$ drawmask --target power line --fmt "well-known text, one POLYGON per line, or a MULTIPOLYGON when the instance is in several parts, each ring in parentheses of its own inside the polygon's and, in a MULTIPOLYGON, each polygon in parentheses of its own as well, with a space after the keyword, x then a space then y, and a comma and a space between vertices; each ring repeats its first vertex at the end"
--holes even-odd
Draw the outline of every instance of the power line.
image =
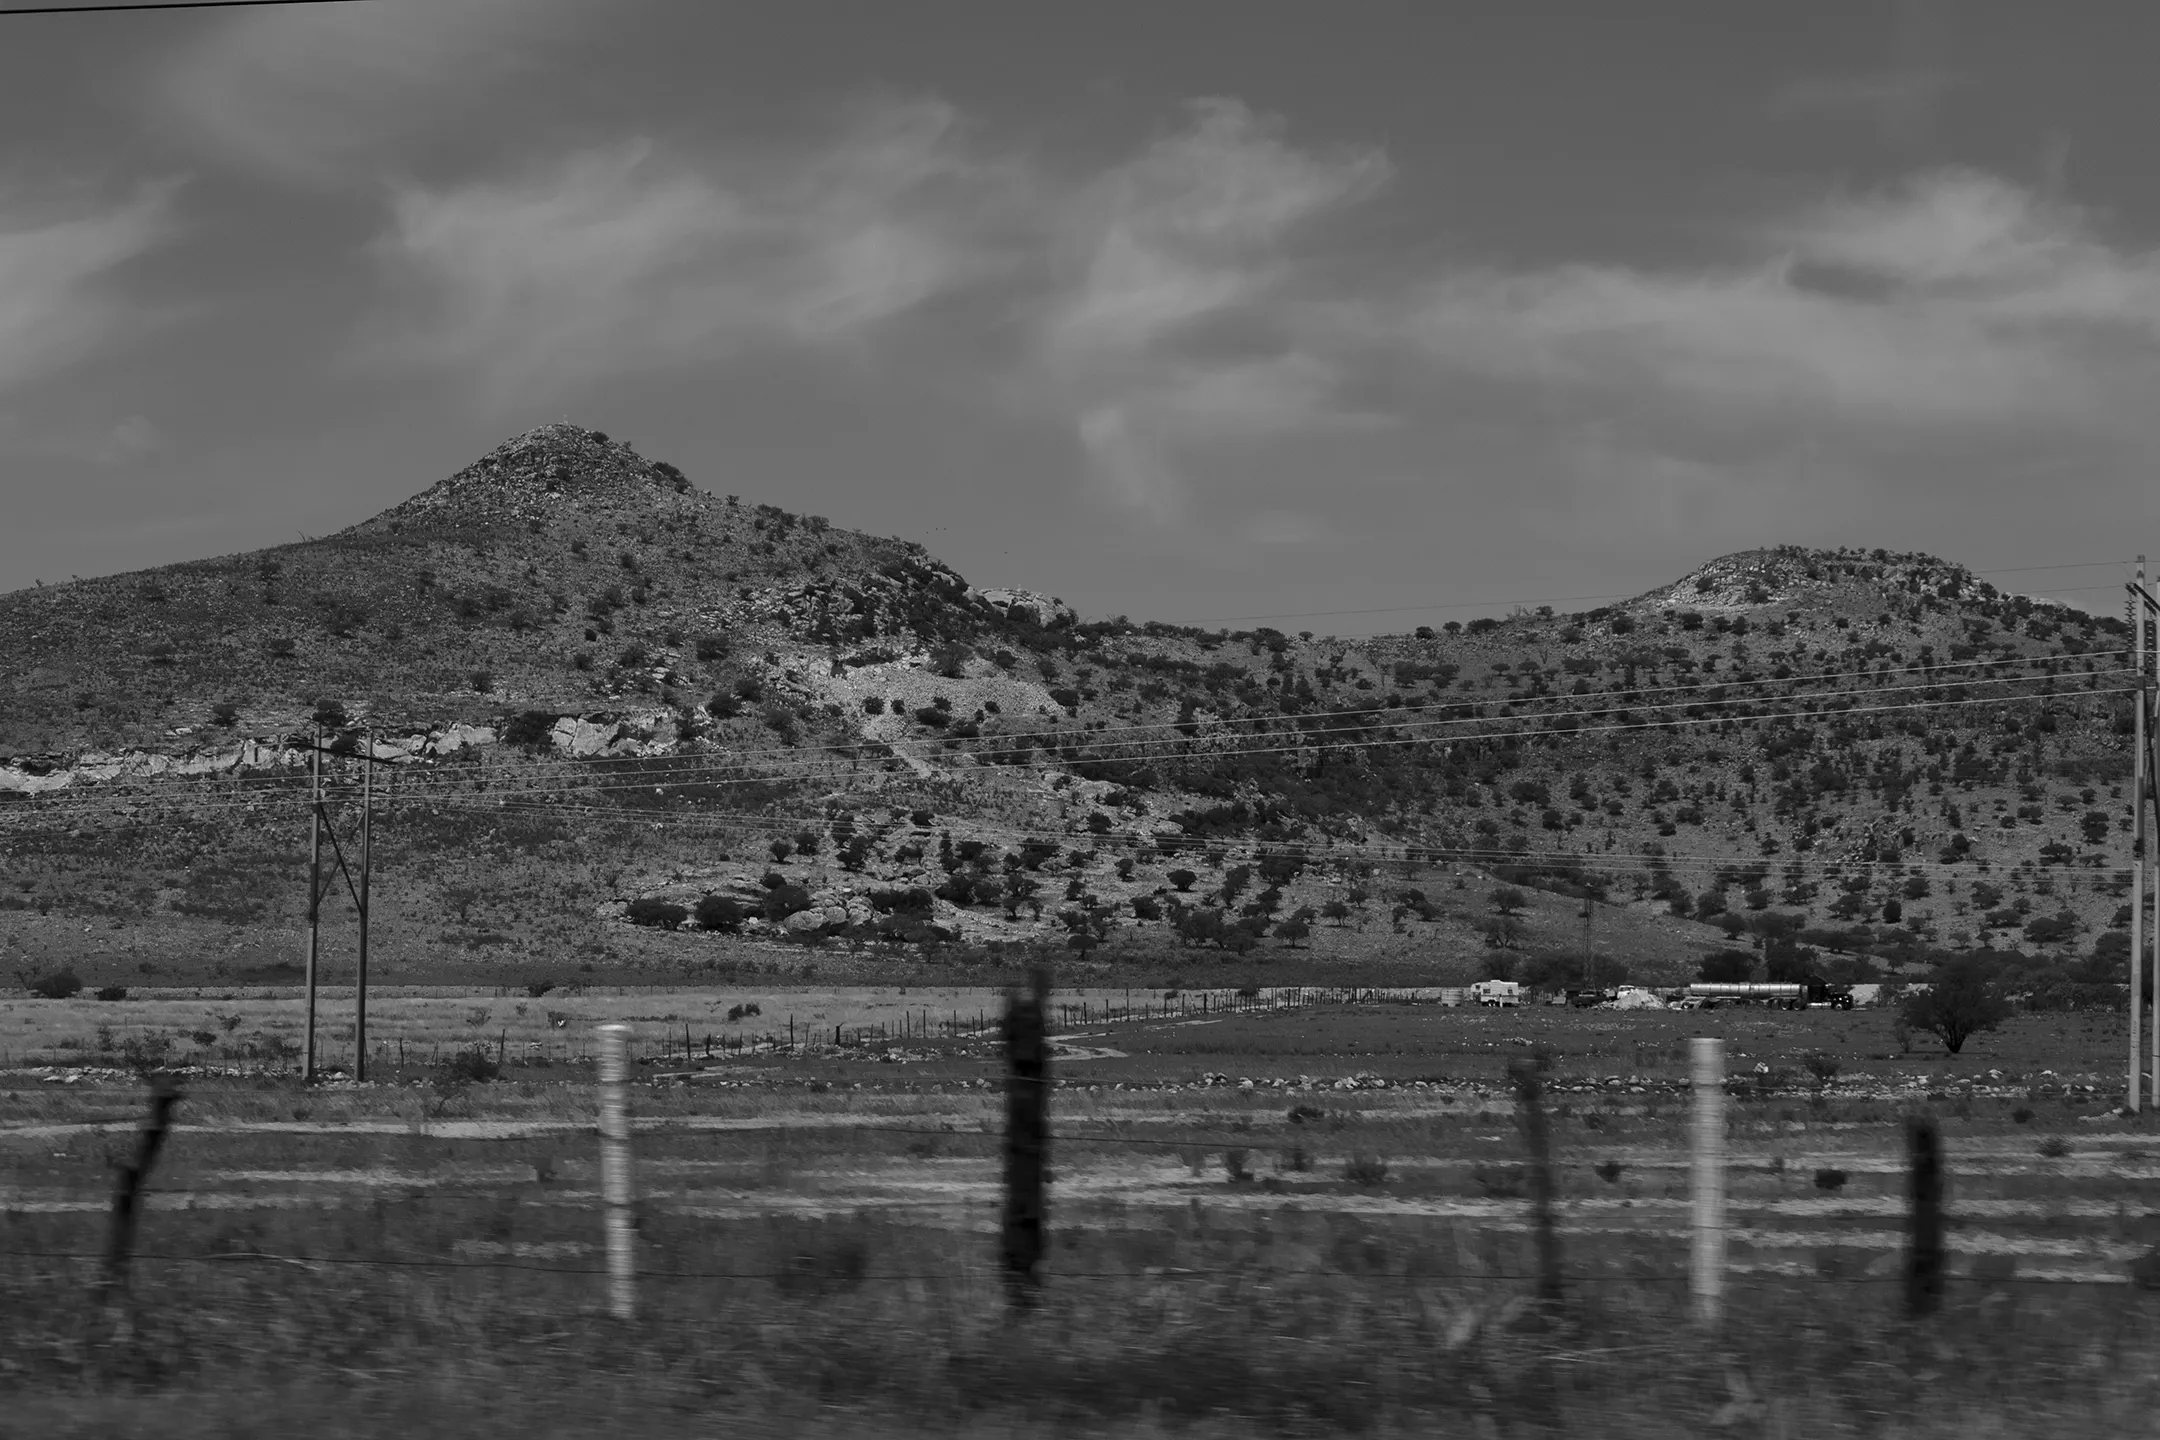
MULTIPOLYGON (((1669 730, 1755 721, 1816 717, 1810 712, 1797 710, 1769 715, 1719 715, 1555 728, 1556 722, 1576 718, 1571 712, 1525 718, 1545 721, 1542 727, 1449 736, 1385 734, 1377 738, 1276 745, 1237 745, 1167 754, 1148 753, 1142 745, 1192 743, 1187 741, 1117 742, 1071 748, 1081 754, 1135 761, 1215 761, 1265 755, 1316 755, 1346 750, 1380 750, 1419 745, 1557 737, 1583 738, 1647 730, 1669 730)), ((2047 697, 2027 694, 1948 698, 1882 705, 1846 705, 1821 713, 1819 718, 2016 703, 2047 697)), ((48 802, 18 802, 0 811, 0 820, 27 809, 31 815, 84 814, 82 807, 154 804, 156 796, 80 794, 48 802)), ((776 774, 673 782, 713 786, 801 781, 844 773, 838 761, 776 774)), ((408 788, 384 798, 388 804, 447 803, 479 794, 438 786, 425 791, 408 788)), ((650 777, 632 785, 545 787, 619 793, 666 789, 650 777)), ((243 808, 260 802, 234 797, 207 797, 190 802, 197 810, 243 808)), ((2134 687, 2083 690, 2064 699, 2081 700, 2136 693, 2134 687)), ((545 791, 529 786, 523 790, 501 789, 494 792, 498 802, 545 791)), ((625 808, 613 814, 628 822, 655 818, 625 808)), ((553 802, 533 801, 532 808, 563 808, 553 802)), ((1893 692, 1923 687, 1892 687, 1893 692)), ((1623 713, 1623 709, 1588 713, 1623 713)), ((1247 739, 1266 739, 1272 736, 1256 735, 1247 739)))
MULTIPOLYGON (((1588 693, 1521 696, 1505 702, 1516 707, 1553 707, 1511 716, 1444 716, 1424 721, 1432 725, 1485 726, 1531 719, 1549 720, 1618 713, 1623 710, 1684 709, 1692 705, 1733 707, 1777 701, 1808 701, 1970 685, 2008 685, 2105 678, 2128 672, 2124 667, 1978 676, 1968 680, 1905 685, 1876 685, 1839 691, 1762 694, 1773 686, 1795 687, 1820 681, 1981 670, 2059 664, 2055 657, 2029 657, 2017 660, 1978 660, 1867 669, 1865 665, 1789 676, 1588 693), (1667 704, 1648 703, 1647 696, 1676 695, 1692 698, 1667 704), (1583 702, 1609 702, 1622 695, 1633 697, 1627 703, 1590 707, 1583 702), (1706 693, 1713 689, 1729 692, 1716 698, 1706 693), (1752 693, 1735 695, 1730 692, 1743 686, 1752 693)), ((614 787, 589 787, 578 781, 578 788, 641 789, 672 776, 708 773, 774 757, 789 764, 827 774, 841 761, 809 761, 799 748, 782 746, 735 748, 711 757, 669 757, 656 768, 633 769, 642 763, 633 757, 605 757, 587 761, 559 758, 518 764, 516 778, 529 782, 556 776, 588 776, 600 767, 618 765, 637 774, 636 782, 614 787)), ((1450 699, 1395 707, 1377 705, 1300 712, 1219 717, 1210 726, 1285 725, 1306 736, 1372 729, 1369 724, 1316 729, 1299 721, 1369 716, 1391 729, 1401 728, 1405 718, 1492 702, 1450 699)), ((1058 753, 1104 754, 1153 743, 1186 743, 1199 737, 1184 735, 1183 722, 1160 722, 1095 733, 1085 744, 1058 746, 1058 753), (1179 740, 1130 739, 1169 731, 1178 732, 1179 740)), ((236 786, 297 786, 297 778, 285 774, 215 778, 208 783, 236 786)), ((456 783, 455 769, 407 769, 421 785, 456 783)), ((791 777, 785 772, 778 776, 747 776, 709 783, 758 783, 791 777)), ((2045 697, 2017 694, 1977 698, 1974 703, 2010 702, 2045 697)), ((1065 733, 1054 725, 1049 732, 1016 732, 1011 738, 1035 740, 1065 733)), ((1774 719, 1805 714, 1804 707, 1744 718, 1774 719)), ((2127 652, 2089 651, 2085 659, 2113 659, 2127 652)), ((2065 700, 2102 692, 2066 692, 2065 700)), ((1461 739, 1491 738, 1468 734, 1461 739)))
POLYGON ((26 16, 86 13, 136 12, 268 7, 273 6, 293 7, 360 3, 364 0, 117 0, 117 3, 96 3, 0 8, 0 16, 26 16))
MULTIPOLYGON (((1343 750, 1374 750, 1457 741, 1486 741, 1563 736, 1581 738, 1644 730, 1665 730, 1801 717, 1809 712, 1794 711, 1765 716, 1712 715, 1556 729, 1553 722, 1574 718, 1570 713, 1528 718, 1545 720, 1544 727, 1458 736, 1394 735, 1362 740, 1324 741, 1308 744, 1231 746, 1171 755, 1123 754, 1113 757, 1136 760, 1220 760, 1262 755, 1321 754, 1343 750)), ((2022 694, 1919 701, 1884 705, 1846 705, 1823 713, 1822 718, 1983 705, 2000 705, 2047 697, 2022 694)), ((84 807, 135 805, 155 797, 84 794, 47 803, 21 802, 0 811, 0 820, 27 808, 32 815, 85 814, 84 807)), ((384 799, 393 804, 472 802, 470 797, 481 792, 461 792, 442 787, 420 792, 409 787, 384 799)), ((810 779, 841 773, 837 761, 815 770, 797 770, 780 775, 715 779, 693 782, 712 786, 810 779)), ((251 799, 208 797, 191 802, 197 809, 240 808, 259 803, 251 799)), ((2134 687, 2087 690, 2064 698, 2078 700, 2136 693, 2134 687)), ((621 792, 665 789, 648 781, 611 787, 559 787, 621 792)), ((625 809, 606 813, 630 823, 658 818, 625 809)), ((1104 754, 1138 747, 1115 744, 1083 748, 1082 753, 1104 754)), ((530 789, 495 791, 497 802, 535 793, 530 789)), ((572 808, 559 802, 531 801, 527 808, 572 808)), ((600 807, 577 807, 597 813, 600 807)), ((779 817, 758 817, 770 822, 779 817)))

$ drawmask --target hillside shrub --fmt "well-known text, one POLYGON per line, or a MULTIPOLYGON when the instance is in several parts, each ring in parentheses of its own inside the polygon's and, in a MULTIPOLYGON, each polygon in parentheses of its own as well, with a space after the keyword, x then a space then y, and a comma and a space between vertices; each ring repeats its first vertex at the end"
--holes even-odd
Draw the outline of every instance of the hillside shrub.
POLYGON ((1749 951, 1726 949, 1712 952, 1699 963, 1698 979, 1705 983, 1745 983, 1750 979, 1754 966, 1754 957, 1749 951))
POLYGON ((95 990, 95 998, 102 1002, 112 1002, 125 1001, 128 997, 128 987, 120 985, 108 985, 95 990))
POLYGON ((33 976, 18 973, 18 978, 29 993, 39 998, 56 1000, 71 998, 83 989, 83 982, 71 969, 63 968, 33 976))
POLYGON ((629 904, 626 917, 634 924, 672 930, 680 926, 690 913, 684 906, 656 897, 640 897, 629 904))
POLYGON ((738 934, 750 912, 732 898, 718 895, 706 895, 699 900, 693 912, 695 920, 702 929, 721 933, 738 934))
POLYGON ((504 743, 530 751, 550 748, 556 716, 548 712, 537 710, 526 710, 513 717, 505 724, 501 736, 504 743))

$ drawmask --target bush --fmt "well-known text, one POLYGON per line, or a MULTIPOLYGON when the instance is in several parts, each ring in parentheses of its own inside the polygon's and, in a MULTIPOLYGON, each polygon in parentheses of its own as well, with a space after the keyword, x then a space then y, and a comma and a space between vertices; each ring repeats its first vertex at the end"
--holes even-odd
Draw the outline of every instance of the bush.
POLYGON ((1972 1035, 1997 1028, 2010 1014, 2010 1005, 2003 999, 1983 963, 1971 957, 1958 957, 1941 966, 1930 989, 1912 994, 1901 1007, 1901 1018, 1908 1027, 1937 1035, 1950 1054, 1957 1054, 1972 1035))
POLYGON ((706 895, 699 900, 693 912, 698 925, 705 930, 731 934, 739 932, 748 912, 732 898, 716 895, 706 895))
POLYGON ((684 906, 655 897, 642 897, 631 902, 627 911, 627 918, 634 924, 672 930, 680 926, 690 913, 684 906))
POLYGON ((459 1051, 439 1067, 439 1079, 453 1085, 461 1085, 492 1082, 500 1076, 500 1065, 484 1050, 476 1046, 459 1051))
POLYGON ((1189 892, 1198 878, 1197 874, 1189 869, 1180 868, 1168 871, 1166 878, 1178 892, 1189 892))
POLYGON ((1360 1188, 1376 1188, 1386 1184, 1389 1172, 1385 1161, 1377 1157, 1366 1155, 1356 1155, 1344 1163, 1343 1177, 1347 1183, 1360 1188))
POLYGON ((56 1000, 70 998, 79 993, 83 988, 83 983, 71 969, 62 968, 37 976, 17 975, 21 982, 29 993, 39 998, 56 1000))
POLYGON ((776 863, 785 863, 795 849, 794 843, 786 838, 772 840, 767 848, 776 863))
POLYGON ((556 719, 552 713, 536 710, 526 710, 513 717, 504 727, 501 737, 504 743, 528 750, 538 750, 551 747, 553 729, 556 719))
POLYGON ((1751 952, 1727 949, 1713 952, 1705 957, 1699 966, 1698 979, 1705 983, 1743 983, 1748 981, 1754 969, 1754 959, 1751 952))
POLYGON ((494 678, 491 672, 484 670, 471 671, 468 677, 472 689, 479 693, 491 693, 494 688, 494 678))
POLYGON ((111 985, 98 988, 95 993, 95 998, 100 1001, 107 1002, 125 1001, 128 997, 128 988, 120 985, 111 985))
POLYGON ((885 700, 881 697, 873 695, 865 698, 863 702, 864 712, 868 715, 875 716, 884 713, 886 706, 885 700))

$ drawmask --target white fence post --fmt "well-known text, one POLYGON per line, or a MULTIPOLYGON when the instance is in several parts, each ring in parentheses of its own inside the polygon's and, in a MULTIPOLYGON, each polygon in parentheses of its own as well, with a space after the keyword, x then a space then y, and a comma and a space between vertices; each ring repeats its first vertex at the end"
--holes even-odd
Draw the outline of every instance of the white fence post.
POLYGON ((599 1025, 599 1127, 602 1151, 602 1188, 610 1309, 618 1320, 631 1321, 635 1306, 630 1127, 627 1098, 629 1026, 620 1023, 599 1025))
POLYGON ((1693 1105, 1691 1290, 1697 1321, 1712 1328, 1719 1322, 1726 1260, 1725 1205, 1726 1136, 1725 1132, 1722 1041, 1712 1036, 1691 1039, 1693 1105))

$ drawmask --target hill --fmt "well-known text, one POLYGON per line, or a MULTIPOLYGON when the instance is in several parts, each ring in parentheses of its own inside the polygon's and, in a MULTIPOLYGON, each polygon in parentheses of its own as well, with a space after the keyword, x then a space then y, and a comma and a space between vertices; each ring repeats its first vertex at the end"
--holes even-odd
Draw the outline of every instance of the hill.
POLYGON ((246 969, 290 960, 305 899, 303 765, 322 719, 339 813, 349 813, 361 749, 385 761, 377 952, 409 973, 796 963, 894 965, 898 956, 1073 943, 1072 965, 1178 968, 1218 955, 1426 975, 1577 962, 1591 949, 1648 978, 1678 978, 1722 945, 1861 970, 1947 948, 2019 946, 2081 976, 2120 957, 2128 726, 2121 622, 1999 591, 1961 566, 1923 554, 1779 548, 1726 556, 1634 600, 1573 615, 1538 610, 1366 640, 1083 620, 1048 596, 976 589, 920 547, 705 491, 621 441, 563 424, 525 434, 386 513, 319 541, 0 596, 0 846, 9 856, 0 932, 21 963, 246 969), (1489 903, 1495 885, 1533 892, 1519 916, 1489 903))

